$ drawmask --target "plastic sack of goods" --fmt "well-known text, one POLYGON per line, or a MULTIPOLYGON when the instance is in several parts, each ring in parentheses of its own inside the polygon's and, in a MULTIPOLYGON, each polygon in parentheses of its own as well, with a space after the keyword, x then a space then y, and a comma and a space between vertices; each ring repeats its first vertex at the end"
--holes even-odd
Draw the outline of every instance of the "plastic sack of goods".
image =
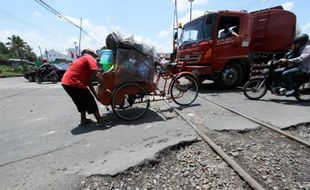
POLYGON ((113 32, 107 36, 106 42, 107 48, 113 51, 113 53, 116 57, 116 64, 115 83, 116 85, 128 82, 142 81, 145 82, 152 83, 154 78, 155 70, 154 62, 156 54, 154 47, 145 44, 145 43, 136 41, 133 36, 125 37, 122 34, 113 32))

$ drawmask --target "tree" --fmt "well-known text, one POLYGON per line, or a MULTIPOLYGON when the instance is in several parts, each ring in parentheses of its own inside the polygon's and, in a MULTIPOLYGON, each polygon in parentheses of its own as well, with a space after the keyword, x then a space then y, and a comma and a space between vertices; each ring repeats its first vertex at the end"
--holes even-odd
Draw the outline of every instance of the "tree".
POLYGON ((1 54, 5 54, 9 53, 9 49, 6 47, 4 43, 0 42, 0 52, 1 54))
POLYGON ((0 63, 5 62, 8 60, 9 56, 9 50, 5 45, 4 43, 0 42, 0 63))
POLYGON ((10 37, 8 37, 9 42, 5 43, 9 46, 10 51, 13 53, 13 56, 19 56, 17 57, 21 59, 21 64, 23 68, 23 71, 25 71, 25 69, 22 59, 23 55, 22 57, 22 51, 27 47, 27 43, 21 38, 17 35, 13 35, 10 37))

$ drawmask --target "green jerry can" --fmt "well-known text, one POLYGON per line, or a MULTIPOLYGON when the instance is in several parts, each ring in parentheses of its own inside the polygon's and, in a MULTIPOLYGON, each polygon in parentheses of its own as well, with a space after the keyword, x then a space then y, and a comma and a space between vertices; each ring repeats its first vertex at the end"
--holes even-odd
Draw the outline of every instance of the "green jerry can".
POLYGON ((99 62, 102 67, 103 71, 105 72, 109 70, 113 65, 113 54, 111 50, 102 50, 101 53, 100 60, 99 62))

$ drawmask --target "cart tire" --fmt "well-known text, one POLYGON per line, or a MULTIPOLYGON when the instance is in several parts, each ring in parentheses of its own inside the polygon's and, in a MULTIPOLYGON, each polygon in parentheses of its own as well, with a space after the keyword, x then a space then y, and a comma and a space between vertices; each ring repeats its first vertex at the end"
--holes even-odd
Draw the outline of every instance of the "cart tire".
POLYGON ((113 92, 112 97, 112 109, 115 114, 119 117, 125 120, 129 121, 138 119, 144 116, 148 109, 150 104, 150 102, 147 91, 140 85, 136 83, 125 83, 120 86, 113 92))
POLYGON ((182 74, 178 76, 174 79, 173 80, 171 84, 170 92, 172 100, 177 104, 181 106, 187 106, 193 103, 196 99, 198 95, 199 91, 198 79, 193 74, 185 73, 187 74, 182 74))

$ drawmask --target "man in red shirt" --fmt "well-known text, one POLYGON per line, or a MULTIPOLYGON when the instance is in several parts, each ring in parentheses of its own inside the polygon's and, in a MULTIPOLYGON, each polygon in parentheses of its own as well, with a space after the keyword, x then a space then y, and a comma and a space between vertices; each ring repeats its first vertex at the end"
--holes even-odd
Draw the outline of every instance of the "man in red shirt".
POLYGON ((98 99, 96 93, 92 84, 91 83, 91 79, 94 74, 95 76, 99 69, 98 68, 96 60, 97 55, 92 49, 86 49, 81 52, 82 56, 73 62, 67 70, 64 75, 62 79, 62 85, 75 104, 81 117, 80 124, 84 124, 92 121, 86 117, 86 110, 90 114, 94 115, 97 121, 97 123, 101 123, 101 118, 99 112, 98 107, 94 98, 94 95, 98 99))

